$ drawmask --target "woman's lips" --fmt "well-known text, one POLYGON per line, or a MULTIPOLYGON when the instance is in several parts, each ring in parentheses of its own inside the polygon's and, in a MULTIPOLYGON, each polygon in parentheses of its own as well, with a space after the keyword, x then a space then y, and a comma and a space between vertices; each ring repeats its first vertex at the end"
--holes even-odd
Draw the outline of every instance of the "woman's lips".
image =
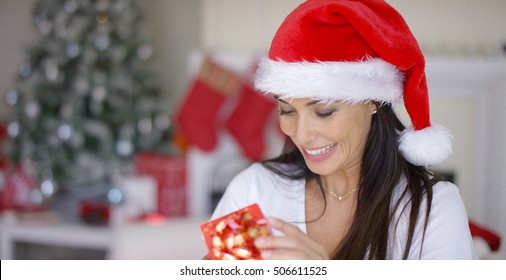
POLYGON ((326 159, 335 151, 335 147, 338 145, 334 143, 334 144, 329 145, 321 148, 316 149, 312 149, 304 148, 302 149, 306 157, 307 158, 313 161, 321 161, 326 159))

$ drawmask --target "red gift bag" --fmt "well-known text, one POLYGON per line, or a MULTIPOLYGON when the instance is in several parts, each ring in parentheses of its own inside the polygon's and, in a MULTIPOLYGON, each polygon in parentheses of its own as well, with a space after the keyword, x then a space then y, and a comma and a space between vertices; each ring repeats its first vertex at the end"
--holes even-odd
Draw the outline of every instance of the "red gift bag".
POLYGON ((136 171, 137 175, 145 175, 153 177, 158 186, 157 203, 158 213, 168 217, 187 215, 187 203, 186 170, 186 158, 182 156, 177 157, 154 153, 137 153, 134 158, 136 171))

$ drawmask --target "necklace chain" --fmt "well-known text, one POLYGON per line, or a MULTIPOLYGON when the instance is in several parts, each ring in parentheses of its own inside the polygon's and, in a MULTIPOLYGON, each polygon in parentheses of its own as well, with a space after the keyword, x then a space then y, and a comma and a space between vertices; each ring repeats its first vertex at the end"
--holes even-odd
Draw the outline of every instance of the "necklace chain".
POLYGON ((330 193, 332 196, 336 198, 340 201, 344 199, 348 196, 354 192, 358 190, 358 188, 355 188, 350 191, 347 193, 343 195, 338 195, 333 192, 325 186, 326 187, 324 187, 326 191, 330 193))

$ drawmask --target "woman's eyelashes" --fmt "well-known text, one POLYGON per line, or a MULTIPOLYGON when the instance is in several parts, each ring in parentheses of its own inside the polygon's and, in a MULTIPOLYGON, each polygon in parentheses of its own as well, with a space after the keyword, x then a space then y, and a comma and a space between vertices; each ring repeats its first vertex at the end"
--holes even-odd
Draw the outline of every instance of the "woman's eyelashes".
POLYGON ((321 118, 325 118, 330 117, 335 111, 336 113, 336 109, 328 109, 330 110, 321 111, 317 111, 315 112, 318 117, 321 118))
POLYGON ((288 115, 292 114, 295 110, 293 107, 286 104, 284 104, 280 103, 279 105, 278 103, 278 111, 280 116, 288 115))
POLYGON ((281 109, 280 107, 278 110, 280 116, 286 115, 290 115, 292 112, 293 114, 293 110, 281 109))
MULTIPOLYGON (((333 113, 337 111, 336 109, 328 109, 324 110, 315 110, 314 113, 317 117, 321 118, 325 118, 330 117, 333 113)), ((278 108, 279 115, 282 116, 287 116, 291 115, 296 112, 295 111, 294 109, 280 108, 278 108)))

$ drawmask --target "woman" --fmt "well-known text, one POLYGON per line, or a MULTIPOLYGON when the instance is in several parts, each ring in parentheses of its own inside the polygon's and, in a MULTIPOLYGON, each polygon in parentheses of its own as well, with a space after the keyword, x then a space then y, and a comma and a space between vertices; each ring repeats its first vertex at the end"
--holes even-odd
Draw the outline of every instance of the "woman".
POLYGON ((311 0, 302 4, 288 16, 278 30, 272 42, 268 57, 260 63, 255 82, 259 90, 273 94, 278 103, 280 125, 287 138, 283 152, 278 158, 255 164, 237 176, 231 183, 213 214, 215 218, 253 203, 258 203, 275 231, 275 236, 257 239, 255 245, 260 248, 264 259, 473 259, 474 252, 468 226, 467 215, 457 187, 429 171, 426 167, 443 162, 451 154, 451 136, 444 128, 430 122, 427 89, 424 70, 424 59, 416 41, 403 19, 394 9, 382 0, 311 0), (414 127, 405 128, 392 110, 392 105, 403 99, 414 127))

